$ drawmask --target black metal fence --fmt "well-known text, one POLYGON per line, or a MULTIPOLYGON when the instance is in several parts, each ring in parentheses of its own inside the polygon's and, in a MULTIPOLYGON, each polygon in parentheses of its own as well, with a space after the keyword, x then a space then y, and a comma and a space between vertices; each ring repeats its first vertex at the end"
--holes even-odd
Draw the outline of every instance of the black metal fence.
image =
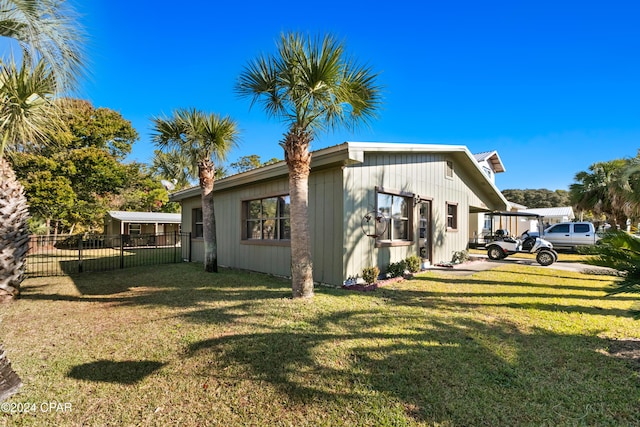
POLYGON ((31 236, 26 273, 27 277, 45 277, 66 275, 92 271, 107 271, 137 266, 176 263, 190 260, 191 256, 190 233, 180 233, 176 232, 165 234, 114 235, 63 235, 31 236))

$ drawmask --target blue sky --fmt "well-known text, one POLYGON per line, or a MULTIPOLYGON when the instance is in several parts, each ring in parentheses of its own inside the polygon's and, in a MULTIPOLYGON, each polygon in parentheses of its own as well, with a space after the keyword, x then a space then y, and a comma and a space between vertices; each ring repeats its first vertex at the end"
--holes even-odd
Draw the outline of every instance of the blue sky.
POLYGON ((384 1, 264 2, 91 0, 74 2, 89 35, 88 51, 90 74, 78 96, 92 101, 95 106, 118 110, 141 134, 129 159, 150 163, 154 148, 150 140, 151 116, 170 115, 175 108, 192 107, 233 117, 241 128, 241 144, 228 156, 231 162, 244 155, 259 154, 264 160, 284 157, 279 142, 286 129, 283 124, 268 118, 257 105, 251 110, 249 101, 236 97, 233 87, 244 65, 260 53, 272 52, 280 32, 299 31, 315 34, 331 32, 345 41, 348 53, 380 73, 380 82, 384 87, 384 106, 371 126, 352 133, 344 131, 320 135, 311 145, 314 150, 348 141, 369 141, 462 144, 474 152, 497 150, 507 170, 496 178, 497 188, 531 188, 568 189, 575 174, 595 162, 635 156, 640 146, 640 2, 611 0, 607 2, 585 1, 384 1))

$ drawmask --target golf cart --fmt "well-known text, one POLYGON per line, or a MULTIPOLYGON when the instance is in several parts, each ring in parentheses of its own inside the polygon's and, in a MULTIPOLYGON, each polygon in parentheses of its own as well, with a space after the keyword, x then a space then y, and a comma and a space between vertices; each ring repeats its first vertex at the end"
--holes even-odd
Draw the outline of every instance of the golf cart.
POLYGON ((519 228, 525 228, 529 230, 535 229, 539 230, 543 230, 543 217, 536 214, 517 212, 492 212, 485 215, 490 219, 490 234, 484 238, 489 242, 486 243, 487 255, 492 260, 500 260, 517 253, 527 253, 536 254, 536 261, 543 266, 547 266, 552 264, 557 261, 558 255, 551 243, 539 237, 513 238, 509 232, 509 228, 514 230, 516 237, 519 233, 519 228))

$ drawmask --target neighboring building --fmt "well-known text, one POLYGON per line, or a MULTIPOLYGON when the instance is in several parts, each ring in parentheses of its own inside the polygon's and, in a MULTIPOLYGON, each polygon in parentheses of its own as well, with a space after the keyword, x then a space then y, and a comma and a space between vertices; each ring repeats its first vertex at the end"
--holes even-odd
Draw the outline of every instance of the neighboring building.
MULTIPOLYGON (((312 240, 314 281, 338 286, 348 278, 361 274, 364 267, 378 265, 383 271, 389 264, 413 255, 421 255, 424 260, 432 263, 451 260, 452 253, 467 248, 470 213, 508 209, 508 202, 466 147, 445 145, 349 142, 313 152, 309 185, 309 217, 312 240), (383 235, 376 237, 365 236, 367 213, 382 211, 390 225, 383 235)), ((284 161, 215 181, 214 197, 217 231, 218 261, 219 265, 286 276, 290 276, 290 232, 288 170, 284 161)), ((199 186, 174 193, 169 198, 182 204, 182 232, 192 232, 192 260, 203 261, 201 191, 199 186)))
POLYGON ((105 218, 105 235, 116 235, 120 234, 125 235, 156 234, 168 234, 180 231, 181 213, 140 212, 109 211, 105 218))
POLYGON ((534 213, 543 216, 545 224, 549 225, 561 222, 567 222, 575 220, 575 215, 572 206, 568 206, 566 207, 536 208, 532 209, 527 208, 519 210, 528 213, 534 213))

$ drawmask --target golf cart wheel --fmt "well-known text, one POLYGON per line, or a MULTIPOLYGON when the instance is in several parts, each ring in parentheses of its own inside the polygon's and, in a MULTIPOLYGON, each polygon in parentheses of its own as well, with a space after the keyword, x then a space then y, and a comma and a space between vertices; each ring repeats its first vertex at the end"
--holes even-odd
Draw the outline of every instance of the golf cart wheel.
POLYGON ((503 258, 504 258, 504 254, 502 250, 499 246, 493 245, 488 248, 487 253, 489 259, 494 260, 499 260, 503 258))
POLYGON ((547 266, 553 264, 557 258, 554 256, 553 252, 546 250, 544 250, 537 253, 536 259, 539 264, 543 266, 547 266))

